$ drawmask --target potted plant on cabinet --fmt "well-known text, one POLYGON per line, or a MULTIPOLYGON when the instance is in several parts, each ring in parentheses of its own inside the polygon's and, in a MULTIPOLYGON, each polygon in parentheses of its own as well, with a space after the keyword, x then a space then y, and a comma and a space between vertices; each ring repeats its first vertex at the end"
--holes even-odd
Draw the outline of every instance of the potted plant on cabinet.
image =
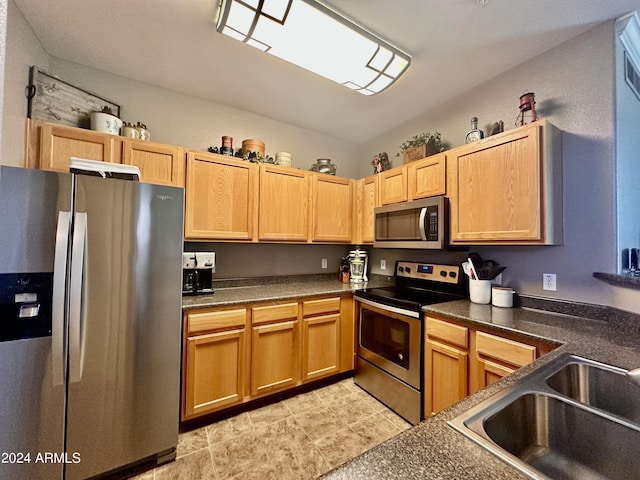
POLYGON ((405 164, 443 151, 444 147, 441 142, 441 135, 438 131, 433 133, 427 132, 423 132, 402 143, 400 146, 401 152, 395 156, 399 156, 402 152, 403 162, 405 164))

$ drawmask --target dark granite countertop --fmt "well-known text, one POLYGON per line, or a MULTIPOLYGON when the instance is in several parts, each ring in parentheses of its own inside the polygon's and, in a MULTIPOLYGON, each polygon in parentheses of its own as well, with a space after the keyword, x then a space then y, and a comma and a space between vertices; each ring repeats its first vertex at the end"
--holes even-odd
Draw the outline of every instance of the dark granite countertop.
POLYGON ((498 382, 480 391, 327 474, 323 478, 336 480, 415 479, 499 479, 528 478, 449 426, 446 421, 454 418, 498 391, 514 383, 537 368, 564 353, 571 353, 627 369, 640 366, 640 317, 611 309, 607 310, 607 317, 595 320, 564 314, 548 312, 525 307, 509 309, 473 304, 465 299, 426 307, 425 313, 442 316, 485 328, 518 333, 525 336, 560 344, 555 350, 498 382))
POLYGON ((350 293, 360 288, 390 285, 393 277, 378 275, 372 275, 368 282, 359 284, 342 283, 336 279, 337 274, 328 274, 326 275, 305 275, 285 277, 272 277, 226 280, 214 282, 214 293, 206 295, 183 296, 182 303, 183 311, 199 308, 216 307, 262 302, 283 300, 333 294, 350 293))

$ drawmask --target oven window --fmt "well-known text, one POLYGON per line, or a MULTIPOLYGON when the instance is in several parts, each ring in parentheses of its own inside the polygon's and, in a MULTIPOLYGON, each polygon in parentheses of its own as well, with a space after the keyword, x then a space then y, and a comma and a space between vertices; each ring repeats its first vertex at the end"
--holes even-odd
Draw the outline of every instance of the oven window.
POLYGON ((381 356, 406 369, 409 369, 409 343, 410 345, 409 330, 410 326, 408 322, 400 320, 362 308, 361 310, 360 341, 361 346, 374 353, 381 356))

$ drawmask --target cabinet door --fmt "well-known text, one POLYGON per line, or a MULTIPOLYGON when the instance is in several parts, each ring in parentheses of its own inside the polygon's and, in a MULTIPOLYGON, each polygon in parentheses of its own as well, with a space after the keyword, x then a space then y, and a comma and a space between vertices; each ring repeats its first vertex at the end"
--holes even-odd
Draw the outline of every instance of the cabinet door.
POLYGON ((184 150, 180 147, 149 142, 125 139, 122 146, 122 163, 136 166, 140 169, 142 182, 183 187, 185 184, 185 161, 184 150))
POLYGON ((502 378, 514 372, 518 368, 504 365, 485 359, 478 359, 478 377, 479 375, 478 389, 483 388, 496 382, 502 378))
POLYGON ((356 186, 357 191, 356 200, 356 207, 357 229, 355 243, 360 244, 373 243, 375 239, 374 234, 374 210, 378 205, 378 181, 379 175, 374 175, 358 180, 356 186))
POLYGON ((339 372, 340 366, 340 313, 322 316, 306 318, 303 319, 302 346, 302 381, 311 380, 339 372))
POLYGON ((261 164, 260 169, 259 224, 259 239, 277 241, 306 241, 308 237, 308 212, 309 176, 308 172, 290 168, 261 164))
POLYGON ((230 405, 240 402, 243 398, 245 346, 245 328, 231 331, 188 337, 186 343, 186 372, 184 398, 185 409, 184 414, 185 419, 194 417, 230 405))
POLYGON ((219 155, 190 151, 187 156, 185 223, 185 238, 190 239, 233 240, 252 240, 256 231, 257 217, 258 166, 219 155))
POLYGON ((413 200, 438 195, 444 195, 446 192, 446 155, 443 153, 425 158, 425 159, 412 162, 407 165, 407 174, 408 200, 413 200))
POLYGON ((379 173, 380 191, 380 201, 381 205, 385 205, 407 201, 407 167, 403 166, 379 173))
POLYGON ((298 327, 298 321, 287 321, 272 324, 253 326, 252 330, 251 383, 251 395, 257 395, 294 386, 298 383, 300 377, 298 327))
POLYGON ((40 129, 40 158, 39 169, 69 172, 69 157, 75 157, 99 161, 114 162, 114 136, 83 129, 53 124, 43 123, 40 129))
POLYGON ((468 352, 461 349, 428 339, 426 343, 425 358, 426 383, 425 408, 425 415, 430 416, 450 406, 468 395, 468 352))
POLYGON ((312 194, 312 202, 310 212, 311 216, 312 234, 311 240, 315 242, 337 242, 350 243, 353 226, 352 222, 353 206, 353 180, 324 174, 316 174, 311 176, 312 194))
POLYGON ((561 233, 561 209, 557 207, 562 195, 558 191, 559 158, 554 159, 548 150, 558 150, 551 146, 556 143, 549 134, 549 148, 543 147, 543 123, 538 122, 450 151, 448 173, 451 214, 450 233, 451 243, 554 243, 561 233))

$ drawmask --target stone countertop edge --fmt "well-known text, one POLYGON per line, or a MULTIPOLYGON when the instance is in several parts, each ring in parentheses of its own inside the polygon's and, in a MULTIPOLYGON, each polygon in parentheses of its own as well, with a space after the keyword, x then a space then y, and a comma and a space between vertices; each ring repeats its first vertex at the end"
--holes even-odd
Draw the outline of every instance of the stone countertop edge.
POLYGON ((490 330, 516 332, 521 335, 557 344, 559 347, 516 372, 464 399, 445 410, 326 474, 321 478, 335 480, 439 479, 471 480, 529 478, 449 426, 447 422, 506 387, 515 383, 539 367, 565 353, 570 353, 628 369, 640 366, 640 316, 608 308, 610 318, 589 319, 563 313, 552 313, 528 307, 505 309, 488 305, 476 305, 464 299, 425 307, 424 312, 490 330))
POLYGON ((310 275, 271 277, 223 281, 214 286, 214 293, 205 295, 186 295, 182 297, 182 311, 203 308, 209 308, 229 306, 251 303, 256 303, 346 293, 351 293, 358 289, 369 287, 389 286, 393 284, 392 277, 381 275, 372 275, 367 283, 342 283, 336 279, 337 275, 329 274, 325 275, 310 275))

